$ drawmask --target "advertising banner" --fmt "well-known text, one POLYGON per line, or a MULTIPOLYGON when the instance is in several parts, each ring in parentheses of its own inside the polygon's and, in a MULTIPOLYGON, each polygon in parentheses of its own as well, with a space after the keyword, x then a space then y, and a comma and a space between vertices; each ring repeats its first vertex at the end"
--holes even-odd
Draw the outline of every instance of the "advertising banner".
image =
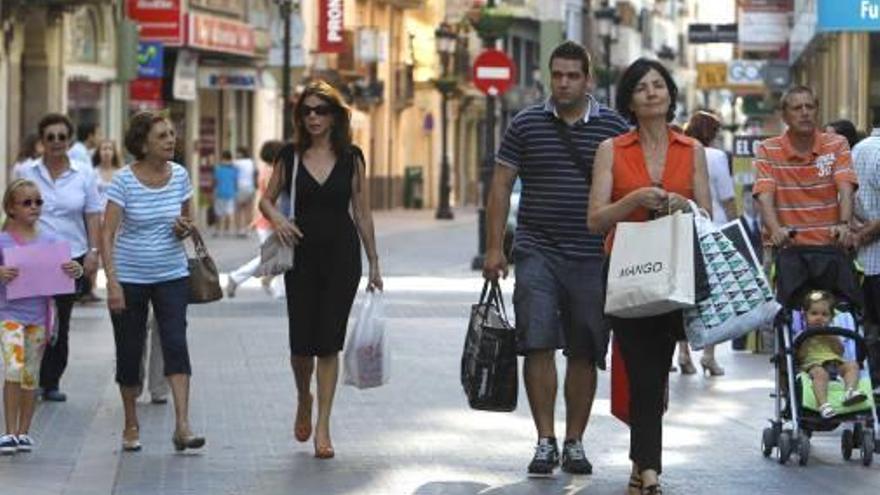
POLYGON ((880 0, 827 0, 818 2, 818 30, 822 32, 837 31, 849 31, 853 32, 866 31, 880 31, 880 0))
POLYGON ((181 46, 184 41, 184 25, 182 6, 182 0, 127 0, 126 4, 128 17, 137 23, 139 27, 139 40, 144 41, 158 41, 170 46, 181 46))
POLYGON ((318 52, 327 53, 341 53, 345 48, 343 32, 344 30, 344 0, 318 0, 319 15, 318 44, 318 52))

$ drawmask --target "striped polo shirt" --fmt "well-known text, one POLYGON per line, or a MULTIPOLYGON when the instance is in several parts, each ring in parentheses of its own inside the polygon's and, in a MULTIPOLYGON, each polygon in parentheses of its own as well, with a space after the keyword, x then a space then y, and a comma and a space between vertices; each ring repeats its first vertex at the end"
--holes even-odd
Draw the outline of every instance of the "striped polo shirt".
MULTIPOLYGON (((603 237, 589 233, 587 227, 587 213, 589 190, 586 179, 578 164, 574 163, 557 127, 559 119, 552 101, 548 99, 545 103, 531 106, 518 113, 512 120, 503 138, 496 156, 497 163, 516 170, 522 182, 515 242, 518 249, 530 249, 535 248, 552 251, 565 257, 579 259, 603 256, 603 237)), ((596 150, 601 142, 629 131, 629 126, 617 112, 601 105, 593 97, 588 97, 589 104, 584 116, 568 128, 576 151, 585 158, 591 170, 596 150)))
POLYGON ((757 148, 754 163, 756 179, 753 189, 753 195, 769 192, 774 194, 776 211, 781 226, 796 229, 797 233, 793 240, 795 245, 829 245, 834 243, 830 227, 840 223, 838 193, 838 184, 850 183, 857 187, 858 181, 852 166, 849 147, 845 137, 835 134, 815 132, 812 150, 802 155, 792 145, 788 133, 763 141, 757 148))
POLYGON ((108 201, 116 204, 123 209, 122 219, 113 254, 118 280, 125 283, 150 284, 178 279, 189 276, 187 258, 183 242, 174 235, 173 226, 177 217, 181 215, 181 204, 192 196, 193 192, 187 171, 180 165, 173 163, 171 177, 167 184, 160 188, 146 187, 139 181, 129 166, 124 168, 114 175, 107 192, 108 201))

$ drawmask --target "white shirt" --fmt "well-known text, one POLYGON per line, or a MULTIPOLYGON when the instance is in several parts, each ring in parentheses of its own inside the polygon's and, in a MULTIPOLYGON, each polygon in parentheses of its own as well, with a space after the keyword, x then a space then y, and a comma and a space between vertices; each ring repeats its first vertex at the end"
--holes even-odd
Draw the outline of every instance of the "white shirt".
POLYGON ((88 164, 92 164, 92 154, 83 142, 77 141, 69 148, 68 153, 68 157, 72 160, 88 164))
POLYGON ((89 244, 85 219, 85 214, 102 212, 102 204, 97 191, 96 174, 83 163, 71 160, 69 169, 53 181, 41 157, 21 166, 17 177, 34 181, 40 190, 44 204, 40 217, 40 227, 69 242, 71 246, 71 257, 81 257, 89 251, 89 244))
POLYGON ((255 184, 254 180, 255 170, 255 166, 254 161, 250 158, 242 158, 232 161, 238 171, 237 188, 239 193, 244 192, 249 193, 255 191, 255 184))
POLYGON ((723 225, 729 221, 722 204, 724 202, 735 197, 734 185, 728 164, 727 155, 721 150, 710 147, 705 147, 710 186, 710 191, 712 202, 712 210, 713 222, 717 225, 723 225))

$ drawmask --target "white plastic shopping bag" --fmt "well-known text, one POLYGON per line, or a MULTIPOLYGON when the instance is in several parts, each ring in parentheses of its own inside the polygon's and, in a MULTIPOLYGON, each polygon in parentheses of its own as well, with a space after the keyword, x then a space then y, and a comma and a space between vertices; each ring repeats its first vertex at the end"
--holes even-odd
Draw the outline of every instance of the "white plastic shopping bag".
POLYGON ((646 222, 621 222, 617 224, 612 251, 610 257, 605 312, 614 316, 628 318, 651 316, 694 305, 696 291, 694 257, 694 226, 692 213, 676 212, 670 215, 646 222))
POLYGON ((384 305, 381 291, 368 291, 365 296, 363 305, 354 328, 348 339, 344 354, 344 383, 362 389, 377 387, 388 382, 390 369, 389 350, 384 333, 385 322, 384 317, 384 305))

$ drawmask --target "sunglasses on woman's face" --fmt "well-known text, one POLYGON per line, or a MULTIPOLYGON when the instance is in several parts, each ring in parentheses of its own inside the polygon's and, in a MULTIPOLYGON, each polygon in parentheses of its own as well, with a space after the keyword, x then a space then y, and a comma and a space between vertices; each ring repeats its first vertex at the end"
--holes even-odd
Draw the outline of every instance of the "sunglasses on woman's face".
POLYGON ((317 116, 324 116, 328 115, 332 112, 332 108, 330 105, 323 104, 315 106, 302 105, 300 114, 304 117, 308 117, 313 111, 317 116))
POLYGON ((55 142, 57 141, 62 142, 66 142, 68 139, 68 135, 63 133, 59 134, 51 133, 49 133, 45 135, 45 139, 49 142, 55 142))
POLYGON ((19 204, 24 207, 29 208, 34 206, 38 207, 42 207, 44 203, 44 200, 40 198, 34 199, 29 198, 20 202, 19 204))

